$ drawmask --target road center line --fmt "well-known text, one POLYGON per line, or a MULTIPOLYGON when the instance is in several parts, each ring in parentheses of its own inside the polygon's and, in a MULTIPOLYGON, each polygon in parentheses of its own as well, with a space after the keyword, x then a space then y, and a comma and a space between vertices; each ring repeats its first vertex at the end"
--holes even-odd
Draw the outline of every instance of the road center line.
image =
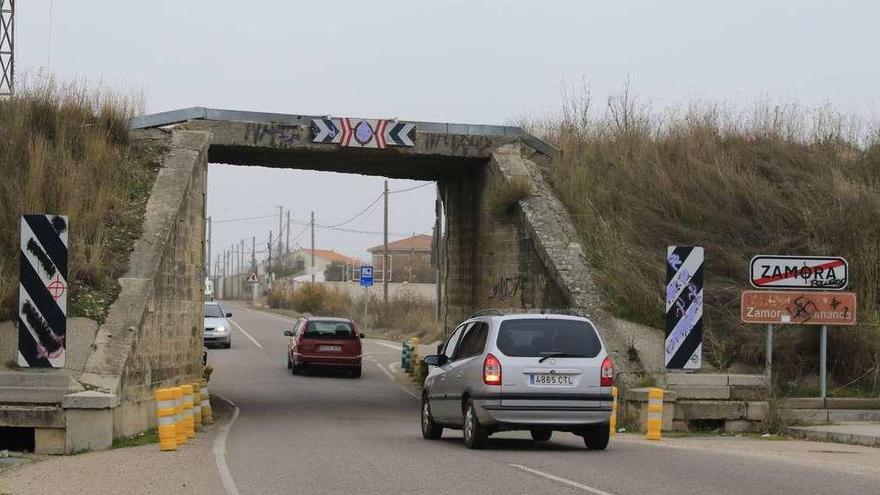
POLYGON ((214 457, 223 486, 227 495, 240 495, 226 463, 226 441, 228 433, 239 415, 239 408, 230 400, 216 393, 214 395, 233 406, 234 410, 232 418, 225 424, 220 429, 214 440, 213 451, 214 457))
POLYGON ((262 349, 265 348, 259 342, 234 321, 232 320, 228 320, 240 331, 258 347, 262 349))
POLYGON ((508 464, 508 466, 525 471, 530 473, 575 488, 597 495, 612 495, 611 493, 601 490, 564 478, 560 477, 535 469, 526 466, 515 464, 508 464))

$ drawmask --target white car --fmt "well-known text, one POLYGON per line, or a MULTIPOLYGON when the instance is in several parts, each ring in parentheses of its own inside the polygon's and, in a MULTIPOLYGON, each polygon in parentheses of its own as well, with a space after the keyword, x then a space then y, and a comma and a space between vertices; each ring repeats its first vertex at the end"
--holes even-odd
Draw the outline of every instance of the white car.
POLYGON ((203 337, 205 346, 214 345, 218 345, 227 349, 231 347, 231 326, 228 318, 232 318, 232 313, 225 313, 218 302, 205 302, 204 319, 204 328, 203 337))
POLYGON ((444 428, 461 429, 467 448, 480 448, 488 436, 497 431, 528 430, 535 441, 548 441, 555 431, 566 431, 581 436, 589 449, 605 449, 609 442, 612 402, 613 366, 602 340, 591 321, 583 317, 558 314, 487 314, 477 314, 459 325, 438 349, 438 354, 425 357, 424 364, 431 366, 422 393, 421 424, 424 439, 439 439, 444 428))

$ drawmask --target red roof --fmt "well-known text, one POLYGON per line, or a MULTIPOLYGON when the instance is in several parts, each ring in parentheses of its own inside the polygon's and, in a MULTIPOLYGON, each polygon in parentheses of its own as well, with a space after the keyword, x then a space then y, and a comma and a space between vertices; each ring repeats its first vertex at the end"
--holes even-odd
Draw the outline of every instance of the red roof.
MULTIPOLYGON (((433 238, 429 235, 423 234, 418 235, 391 242, 388 243, 388 252, 401 251, 430 252, 433 238)), ((367 249, 369 253, 380 253, 384 251, 384 244, 367 249)))

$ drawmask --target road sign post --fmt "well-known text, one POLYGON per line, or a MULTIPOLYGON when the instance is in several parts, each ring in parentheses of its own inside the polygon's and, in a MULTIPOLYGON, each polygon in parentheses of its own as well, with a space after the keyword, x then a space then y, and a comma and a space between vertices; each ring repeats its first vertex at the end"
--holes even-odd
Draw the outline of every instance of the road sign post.
POLYGON ((772 351, 773 325, 820 325, 820 398, 824 399, 827 395, 827 342, 829 325, 851 326, 857 324, 857 295, 852 292, 842 292, 848 285, 849 268, 846 259, 839 257, 761 255, 753 257, 750 263, 750 281, 752 286, 759 289, 790 289, 786 290, 744 290, 741 297, 741 321, 745 323, 767 323, 765 346, 765 373, 770 378, 772 365, 772 351))
POLYGON ((369 287, 372 286, 374 281, 373 276, 374 271, 372 266, 365 265, 360 267, 360 285, 364 287, 364 330, 366 333, 368 326, 368 314, 369 292, 369 287))

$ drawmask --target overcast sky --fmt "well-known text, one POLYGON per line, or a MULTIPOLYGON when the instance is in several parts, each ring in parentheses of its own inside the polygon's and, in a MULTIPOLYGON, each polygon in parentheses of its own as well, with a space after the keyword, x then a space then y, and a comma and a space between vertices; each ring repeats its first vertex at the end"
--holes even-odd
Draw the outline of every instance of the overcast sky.
MULTIPOLYGON (((628 77, 637 95, 657 108, 679 106, 695 99, 720 101, 744 107, 759 99, 833 105, 842 110, 876 118, 880 99, 880 65, 878 61, 880 1, 802 0, 674 1, 447 1, 296 1, 154 0, 147 2, 96 0, 54 0, 50 40, 50 0, 17 2, 16 48, 19 74, 47 67, 60 78, 99 81, 109 88, 144 94, 148 113, 192 106, 279 112, 478 123, 505 123, 523 115, 548 115, 559 110, 561 85, 577 86, 586 81, 597 99, 618 90, 628 77)), ((216 220, 269 215, 278 204, 293 209, 296 220, 305 220, 314 209, 319 223, 332 224, 346 220, 372 201, 382 189, 382 178, 218 166, 209 171, 209 212, 216 220)), ((424 233, 433 223, 434 187, 430 186, 392 196, 391 231, 424 233)), ((268 219, 217 225, 215 251, 241 238, 265 238, 278 224, 268 219)), ((318 234, 318 246, 365 256, 364 250, 382 240, 374 235, 325 232, 318 234)), ((349 225, 360 230, 381 229, 380 207, 349 225)), ((420 184, 394 180, 392 190, 420 184)))

